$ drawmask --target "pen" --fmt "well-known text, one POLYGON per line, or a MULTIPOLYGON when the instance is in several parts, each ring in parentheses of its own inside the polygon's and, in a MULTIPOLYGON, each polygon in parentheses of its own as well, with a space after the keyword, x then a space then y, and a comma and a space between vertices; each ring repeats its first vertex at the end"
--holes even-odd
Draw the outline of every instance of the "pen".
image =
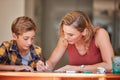
POLYGON ((43 58, 44 65, 46 66, 46 60, 47 59, 43 58))

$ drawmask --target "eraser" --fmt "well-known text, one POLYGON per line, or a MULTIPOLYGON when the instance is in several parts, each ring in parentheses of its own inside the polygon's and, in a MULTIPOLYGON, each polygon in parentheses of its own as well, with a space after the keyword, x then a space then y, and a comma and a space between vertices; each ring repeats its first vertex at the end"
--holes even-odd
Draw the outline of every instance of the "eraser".
POLYGON ((76 73, 76 71, 74 70, 67 70, 66 73, 76 73))

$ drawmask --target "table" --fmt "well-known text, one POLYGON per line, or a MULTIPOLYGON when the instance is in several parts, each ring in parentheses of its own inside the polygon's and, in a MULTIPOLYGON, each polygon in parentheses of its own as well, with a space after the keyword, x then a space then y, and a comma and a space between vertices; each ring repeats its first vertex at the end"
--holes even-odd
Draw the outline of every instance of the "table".
POLYGON ((113 73, 105 74, 91 74, 77 73, 57 73, 43 72, 0 72, 0 80, 120 80, 120 74, 111 74, 113 73))

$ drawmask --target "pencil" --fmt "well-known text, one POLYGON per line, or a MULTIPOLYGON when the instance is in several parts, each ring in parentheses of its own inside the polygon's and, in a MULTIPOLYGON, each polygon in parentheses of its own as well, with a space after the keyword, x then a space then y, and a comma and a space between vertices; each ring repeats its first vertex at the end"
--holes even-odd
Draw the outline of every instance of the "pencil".
POLYGON ((46 58, 44 56, 43 60, 45 67, 46 65, 46 58))

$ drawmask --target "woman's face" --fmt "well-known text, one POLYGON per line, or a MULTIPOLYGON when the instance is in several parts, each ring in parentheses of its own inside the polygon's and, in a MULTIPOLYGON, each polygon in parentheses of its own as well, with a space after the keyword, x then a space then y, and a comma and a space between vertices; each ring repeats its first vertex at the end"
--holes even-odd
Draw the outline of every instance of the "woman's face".
POLYGON ((16 40, 18 48, 21 50, 27 51, 27 49, 28 51, 30 47, 34 40, 35 35, 35 31, 33 30, 26 32, 21 35, 17 36, 15 34, 14 39, 16 40))
POLYGON ((70 44, 74 44, 78 42, 81 38, 82 37, 82 33, 81 33, 75 28, 71 26, 67 25, 63 25, 64 37, 68 42, 70 44))

